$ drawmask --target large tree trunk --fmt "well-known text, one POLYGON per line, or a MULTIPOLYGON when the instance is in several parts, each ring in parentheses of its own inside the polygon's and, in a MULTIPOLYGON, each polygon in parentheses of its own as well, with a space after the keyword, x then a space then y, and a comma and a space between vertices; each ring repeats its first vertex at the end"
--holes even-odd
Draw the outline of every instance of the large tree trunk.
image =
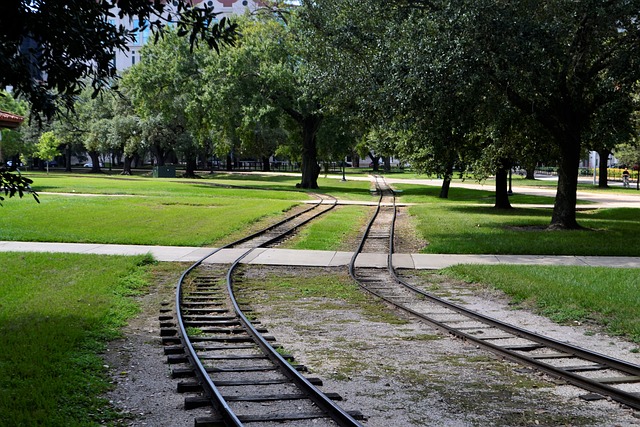
POLYGON ((449 191, 453 173, 453 164, 449 164, 451 165, 447 165, 444 175, 444 177, 443 181, 439 195, 439 198, 443 198, 444 199, 448 198, 449 191))
POLYGON ((356 153, 352 153, 352 165, 354 168, 358 168, 360 165, 360 158, 358 154, 356 153))
POLYGON ((511 209, 512 207, 510 204, 508 192, 508 172, 509 168, 506 161, 502 161, 498 169, 496 174, 495 185, 495 208, 500 209, 511 209))
POLYGON ((233 160, 231 155, 229 153, 226 157, 226 171, 232 171, 233 169, 233 160))
POLYGON ((525 159, 521 164, 524 169, 526 173, 525 179, 530 180, 534 180, 535 178, 535 169, 538 161, 525 159))
POLYGON ((551 223, 548 229, 580 229, 576 219, 576 213, 577 187, 579 167, 581 144, 579 137, 573 137, 574 141, 570 141, 564 140, 560 147, 562 156, 559 164, 558 173, 558 184, 553 213, 551 223))
POLYGON ((530 180, 535 180, 535 168, 531 168, 533 169, 525 169, 526 174, 525 179, 530 180))
POLYGON ((188 178, 195 178, 196 176, 195 172, 197 165, 197 156, 198 155, 194 154, 192 155, 188 155, 186 158, 186 170, 184 176, 188 178))
POLYGON ((379 158, 378 156, 374 156, 372 152, 369 152, 369 157, 371 158, 372 162, 373 173, 374 172, 378 172, 379 170, 379 158))
POLYGON ((166 154, 164 150, 162 150, 159 146, 155 145, 152 148, 153 155, 156 161, 156 166, 160 167, 165 165, 165 158, 166 154))
POLYGON ((389 156, 385 156, 384 158, 383 156, 383 170, 385 173, 389 173, 391 170, 390 158, 389 156))
POLYGON ((133 159, 131 156, 125 155, 124 159, 122 175, 131 175, 131 164, 133 159))
POLYGON ((316 137, 322 118, 318 116, 313 115, 303 118, 301 122, 303 138, 302 161, 302 177, 300 187, 307 189, 318 189, 317 180, 321 169, 318 163, 317 156, 316 137))
POLYGON ((95 151, 89 151, 88 153, 91 159, 92 163, 92 167, 90 173, 100 173, 101 171, 99 157, 99 153, 95 151))
POLYGON ((271 170, 270 165, 269 156, 262 156, 262 171, 265 172, 270 172, 271 170))
POLYGON ((601 188, 608 188, 608 169, 607 165, 608 161, 608 158, 611 153, 611 151, 607 149, 602 149, 597 152, 600 160, 599 167, 599 182, 598 186, 601 188))
POLYGON ((71 148, 69 144, 67 144, 66 143, 64 152, 65 156, 65 172, 70 172, 72 171, 71 166, 71 148))

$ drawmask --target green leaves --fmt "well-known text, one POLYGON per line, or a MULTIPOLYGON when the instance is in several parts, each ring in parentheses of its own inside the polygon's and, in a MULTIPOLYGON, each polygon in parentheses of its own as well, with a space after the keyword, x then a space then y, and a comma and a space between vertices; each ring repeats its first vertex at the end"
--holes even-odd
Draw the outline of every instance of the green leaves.
POLYGON ((112 8, 117 7, 119 17, 135 18, 151 29, 157 38, 163 36, 169 22, 176 23, 181 36, 187 36, 191 50, 202 39, 210 48, 218 50, 220 46, 235 43, 236 27, 224 18, 217 22, 218 13, 208 6, 193 6, 191 1, 183 0, 168 2, 141 0, 88 2, 84 0, 52 0, 36 2, 21 0, 7 4, 0 19, 0 61, 3 71, 0 75, 0 87, 13 86, 16 93, 25 97, 30 102, 33 113, 42 113, 50 119, 60 108, 72 109, 76 97, 87 86, 92 87, 94 96, 108 88, 117 71, 112 60, 116 51, 126 49, 126 45, 135 38, 136 32, 114 24, 104 17, 113 16, 112 8))

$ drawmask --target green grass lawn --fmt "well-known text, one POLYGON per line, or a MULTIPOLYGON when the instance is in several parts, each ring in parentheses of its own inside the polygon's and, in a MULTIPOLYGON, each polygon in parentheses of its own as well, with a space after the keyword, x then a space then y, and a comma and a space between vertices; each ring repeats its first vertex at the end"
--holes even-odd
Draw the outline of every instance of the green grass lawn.
POLYGON ((149 259, 145 257, 127 257, 63 254, 0 253, 2 276, 0 283, 0 393, 1 424, 9 426, 96 426, 116 417, 106 401, 99 396, 110 387, 100 354, 104 349, 107 341, 119 335, 118 329, 138 310, 130 296, 143 292, 148 282, 147 264, 149 259))
MULTIPOLYGON (((67 242, 192 246, 215 245, 246 234, 246 230, 258 224, 266 225, 303 200, 317 197, 295 188, 298 177, 251 174, 213 174, 204 179, 157 179, 141 177, 57 173, 53 174, 33 173, 34 189, 40 193, 40 205, 27 196, 23 199, 14 198, 6 202, 0 212, 0 240, 48 241, 67 242)), ((342 199, 374 200, 369 192, 370 184, 366 181, 342 181, 330 178, 320 178, 321 192, 328 192, 342 199)), ((348 227, 350 223, 344 223, 343 228, 348 227)))
POLYGON ((337 206, 331 211, 325 214, 320 218, 313 222, 307 227, 303 228, 297 235, 283 243, 280 247, 292 249, 311 250, 331 250, 352 251, 355 241, 361 237, 361 228, 370 218, 373 212, 373 208, 362 206, 337 206), (351 248, 344 245, 351 242, 351 248))
POLYGON ((633 237, 640 234, 640 223, 637 209, 622 208, 618 209, 602 209, 578 212, 577 217, 584 230, 558 231, 546 230, 551 218, 551 210, 539 209, 518 209, 506 212, 483 207, 459 205, 434 204, 410 207, 410 212, 417 220, 418 233, 430 244, 422 251, 427 253, 510 254, 632 256, 640 256, 640 246, 631 244, 633 237))
POLYGON ((443 274, 473 282, 484 284, 501 290, 513 298, 514 302, 534 307, 538 312, 558 322, 579 321, 592 321, 604 326, 611 333, 625 336, 640 344, 640 269, 626 269, 594 267, 542 266, 506 266, 458 265, 443 270, 443 274))
MULTIPOLYGON (((631 238, 640 234, 640 211, 630 208, 588 209, 588 204, 580 205, 576 217, 585 230, 551 231, 545 229, 551 222, 552 210, 543 208, 520 208, 509 210, 497 210, 493 208, 494 200, 493 192, 489 191, 461 188, 452 189, 449 199, 438 199, 439 188, 404 184, 397 184, 398 189, 402 189, 401 202, 416 203, 408 208, 417 225, 417 232, 428 244, 421 252, 429 253, 563 255, 640 256, 640 245, 629 244, 631 238)), ((553 198, 537 196, 517 195, 511 199, 513 204, 553 204, 553 198)))
POLYGON ((40 192, 40 204, 35 203, 31 197, 16 198, 6 201, 0 212, 0 240, 49 241, 190 246, 212 245, 230 235, 240 235, 249 227, 258 222, 270 222, 303 200, 308 199, 306 193, 249 189, 227 188, 210 186, 205 180, 180 180, 174 181, 144 178, 52 174, 34 177, 36 190, 40 192))
MULTIPOLYGON (((204 181, 220 185, 245 186, 255 188, 267 188, 273 190, 290 191, 301 191, 294 186, 301 181, 299 176, 267 174, 256 172, 242 174, 232 173, 234 174, 220 172, 212 175, 206 175, 204 181)), ((369 189, 372 185, 366 180, 350 180, 342 181, 341 178, 331 177, 326 177, 321 173, 318 179, 318 185, 320 188, 316 190, 308 190, 308 192, 314 192, 332 195, 341 199, 350 200, 371 200, 369 189)))

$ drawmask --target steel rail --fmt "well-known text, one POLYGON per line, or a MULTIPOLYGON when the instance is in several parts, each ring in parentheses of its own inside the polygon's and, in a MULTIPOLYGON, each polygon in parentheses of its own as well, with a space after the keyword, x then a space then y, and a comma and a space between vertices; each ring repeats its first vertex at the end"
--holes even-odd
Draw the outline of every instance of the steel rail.
POLYGON ((208 258, 224 249, 230 248, 266 233, 271 230, 318 207, 324 202, 322 198, 318 203, 300 212, 254 233, 211 251, 194 263, 182 273, 177 283, 175 300, 177 324, 181 341, 186 351, 187 357, 195 369, 197 376, 206 392, 210 397, 213 406, 218 412, 227 426, 242 426, 241 422, 233 412, 220 392, 206 372, 206 368, 202 365, 192 344, 188 337, 184 320, 181 309, 182 297, 182 287, 186 276, 199 266, 208 258))
MULTIPOLYGON (((358 256, 361 252, 363 248, 372 226, 374 223, 376 218, 380 211, 383 194, 378 185, 377 182, 378 177, 376 175, 376 188, 380 193, 380 195, 374 213, 371 218, 366 227, 362 238, 358 246, 354 252, 351 258, 349 266, 349 273, 353 280, 355 280, 360 283, 357 279, 355 275, 355 263, 358 256)), ((395 212, 394 217, 395 219, 395 212)), ((395 204, 395 198, 394 201, 395 204)))
MULTIPOLYGON (((640 409, 640 396, 636 394, 627 392, 592 379, 574 373, 528 356, 486 341, 432 318, 390 298, 375 290, 363 285, 358 279, 355 273, 355 261, 364 244, 370 228, 374 222, 379 212, 382 199, 381 195, 378 206, 364 234, 357 251, 352 258, 349 268, 350 275, 365 290, 388 303, 405 311, 455 336, 470 341, 512 361, 532 367, 554 377, 563 379, 572 384, 589 391, 609 397, 614 400, 635 409, 640 409)), ((408 283, 399 277, 393 264, 394 242, 394 231, 397 212, 394 194, 394 212, 391 225, 387 268, 392 278, 399 284, 432 302, 464 316, 521 338, 531 341, 557 351, 616 370, 631 376, 640 376, 640 366, 638 365, 559 341, 480 314, 430 294, 408 283)))
POLYGON ((311 400, 324 412, 339 425, 344 427, 353 426, 363 427, 362 425, 350 415, 332 401, 312 384, 284 359, 268 342, 256 329, 243 312, 238 304, 233 291, 233 272, 243 258, 249 255, 256 248, 252 248, 235 261, 228 271, 227 276, 227 288, 235 311, 247 331, 258 345, 274 364, 280 367, 283 373, 303 391, 307 397, 311 400))
MULTIPOLYGON (((182 286, 187 275, 199 266, 208 258, 221 250, 233 247, 265 234, 274 229, 322 205, 325 200, 321 199, 318 203, 296 214, 286 218, 264 229, 214 250, 205 255, 183 272, 178 282, 176 292, 176 316, 181 339, 189 360, 196 371, 197 376, 210 399, 212 404, 222 418, 225 425, 234 426, 242 426, 243 424, 230 407, 200 361, 196 351, 188 337, 183 317, 180 309, 182 300, 182 286)), ((235 312, 247 332, 267 355, 272 362, 281 367, 286 376, 290 379, 309 396, 311 400, 341 426, 362 426, 356 420, 334 403, 294 369, 264 338, 256 329, 243 313, 236 300, 232 289, 233 281, 232 275, 234 270, 244 258, 257 248, 250 248, 234 261, 227 274, 227 289, 235 312)), ((320 215, 332 210, 337 204, 336 199, 328 209, 309 218, 292 228, 260 244, 261 247, 271 244, 320 215)))

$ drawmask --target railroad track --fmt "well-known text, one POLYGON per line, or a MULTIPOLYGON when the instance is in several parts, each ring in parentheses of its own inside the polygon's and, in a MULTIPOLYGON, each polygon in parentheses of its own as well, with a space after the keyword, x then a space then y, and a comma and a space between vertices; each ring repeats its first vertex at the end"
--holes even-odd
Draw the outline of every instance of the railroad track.
POLYGON ((591 392, 582 396, 585 400, 595 400, 606 397, 635 409, 640 409, 640 366, 549 338, 491 318, 426 292, 401 278, 393 265, 392 259, 396 210, 394 193, 382 178, 376 178, 376 187, 380 195, 380 201, 357 250, 352 257, 349 269, 351 277, 358 282, 362 288, 392 305, 444 331, 482 347, 506 359, 531 367, 591 392), (386 269, 362 268, 356 266, 359 254, 367 252, 385 252, 388 260, 386 269))
POLYGON ((212 252, 194 264, 182 274, 177 286, 175 319, 170 315, 161 318, 163 339, 169 363, 176 365, 171 374, 176 378, 186 378, 178 384, 178 391, 191 394, 185 398, 185 409, 212 405, 216 416, 195 419, 195 426, 211 426, 272 425, 276 423, 283 426, 305 425, 312 420, 315 426, 361 426, 357 419, 363 418, 359 412, 346 412, 333 401, 341 399, 339 395, 322 393, 318 388, 322 383, 320 379, 303 377, 304 366, 295 365, 293 357, 283 351, 251 315, 250 311, 236 301, 234 293, 234 272, 242 260, 256 248, 277 244, 305 224, 332 209, 337 201, 320 199, 320 202, 276 224, 212 252), (238 248, 246 249, 227 268, 214 267, 203 262, 221 249, 238 248))

